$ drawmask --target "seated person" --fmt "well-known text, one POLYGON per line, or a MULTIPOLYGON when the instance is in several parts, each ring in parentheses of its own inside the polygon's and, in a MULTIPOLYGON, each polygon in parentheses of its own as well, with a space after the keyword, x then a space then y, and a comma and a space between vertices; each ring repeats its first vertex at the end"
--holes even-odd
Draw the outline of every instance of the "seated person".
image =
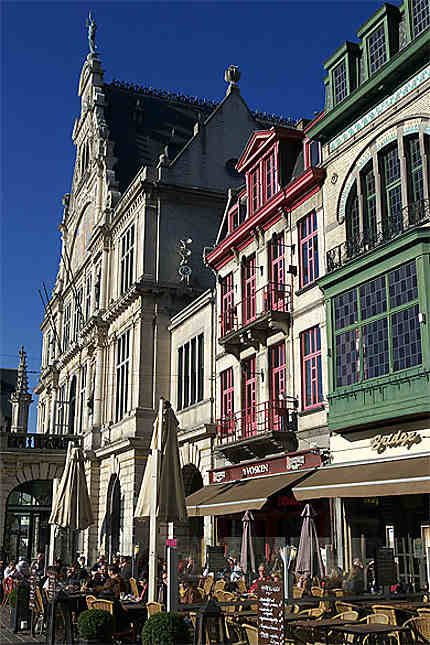
POLYGON ((249 589, 249 593, 257 593, 258 590, 261 584, 270 580, 269 576, 267 574, 266 568, 264 563, 261 563, 258 568, 258 576, 250 587, 249 589))
POLYGON ((52 566, 47 568, 47 578, 42 587, 44 590, 49 591, 51 587, 51 580, 54 579, 54 593, 56 593, 60 590, 64 588, 64 581, 61 575, 55 567, 52 566))
POLYGON ((333 567, 325 577, 322 582, 324 590, 329 593, 333 589, 337 589, 342 588, 343 584, 343 573, 341 567, 333 567))
POLYGON ((139 602, 141 602, 145 604, 148 602, 148 582, 146 578, 141 578, 143 579, 139 580, 138 585, 139 585, 141 590, 139 595, 138 598, 139 602))
POLYGON ((363 593, 364 589, 364 574, 362 561, 358 559, 354 559, 352 567, 343 585, 344 591, 349 594, 358 594, 363 593))
POLYGON ((202 599, 200 594, 196 587, 196 582, 191 578, 185 578, 183 581, 184 593, 180 600, 181 604, 191 604, 201 602, 202 599))
POLYGON ((93 587, 93 590, 102 597, 117 599, 119 598, 121 593, 127 593, 127 586, 123 578, 120 576, 118 567, 115 565, 108 565, 108 580, 102 585, 93 587))
POLYGON ((311 595, 311 580, 310 575, 307 573, 300 576, 297 583, 297 587, 303 591, 303 595, 305 596, 307 595, 311 595))
POLYGON ((76 562, 73 562, 67 571, 65 581, 65 585, 68 587, 80 587, 81 581, 80 573, 79 568, 76 562))
POLYGON ((90 573, 90 577, 86 581, 83 587, 84 591, 92 590, 105 584, 108 579, 107 573, 104 566, 99 570, 95 570, 97 571, 91 570, 90 573))
POLYGON ((239 590, 238 585, 236 580, 232 580, 230 575, 227 572, 224 576, 225 583, 224 590, 225 591, 231 593, 238 593, 239 590))

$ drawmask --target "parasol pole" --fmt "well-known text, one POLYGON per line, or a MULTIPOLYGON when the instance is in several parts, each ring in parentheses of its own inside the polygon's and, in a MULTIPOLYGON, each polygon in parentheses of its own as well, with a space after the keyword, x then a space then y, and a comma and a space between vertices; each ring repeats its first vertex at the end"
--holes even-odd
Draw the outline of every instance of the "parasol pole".
POLYGON ((157 588, 157 513, 158 499, 159 477, 159 469, 161 454, 162 437, 163 415, 163 410, 164 400, 160 397, 157 430, 157 440, 156 445, 152 451, 153 469, 151 482, 152 486, 151 512, 150 519, 149 550, 149 576, 148 601, 153 602, 157 600, 156 596, 157 588))

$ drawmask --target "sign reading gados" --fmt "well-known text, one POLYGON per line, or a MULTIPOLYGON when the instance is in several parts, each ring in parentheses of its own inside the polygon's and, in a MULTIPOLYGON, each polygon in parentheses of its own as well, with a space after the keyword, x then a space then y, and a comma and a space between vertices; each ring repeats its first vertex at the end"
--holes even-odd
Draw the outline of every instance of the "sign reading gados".
POLYGON ((380 454, 384 452, 388 448, 406 447, 409 450, 413 445, 418 444, 423 440, 419 433, 415 431, 411 432, 405 432, 400 430, 387 435, 378 435, 371 439, 370 445, 372 450, 376 450, 380 454))

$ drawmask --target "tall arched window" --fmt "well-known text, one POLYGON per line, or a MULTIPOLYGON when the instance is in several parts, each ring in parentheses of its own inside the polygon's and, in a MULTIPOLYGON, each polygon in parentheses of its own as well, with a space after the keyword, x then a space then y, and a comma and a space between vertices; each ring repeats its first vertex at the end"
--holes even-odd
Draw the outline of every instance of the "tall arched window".
POLYGON ((69 393, 69 404, 68 427, 68 433, 73 435, 75 428, 75 423, 76 401, 76 388, 77 380, 75 374, 71 381, 69 393))
POLYGON ((347 251, 349 257, 354 257, 359 249, 360 247, 360 230, 359 211, 357 189, 356 181, 354 183, 347 198, 346 207, 346 212, 345 223, 346 229, 347 251))

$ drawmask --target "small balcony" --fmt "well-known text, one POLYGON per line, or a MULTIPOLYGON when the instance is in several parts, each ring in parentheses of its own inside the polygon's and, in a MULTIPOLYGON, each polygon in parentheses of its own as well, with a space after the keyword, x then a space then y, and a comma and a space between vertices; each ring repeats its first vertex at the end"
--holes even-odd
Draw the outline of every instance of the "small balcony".
POLYGON ((233 305, 220 315, 220 334, 219 343, 224 346, 225 350, 239 358, 240 352, 248 347, 252 346, 257 350, 260 344, 266 345, 267 338, 279 330, 288 333, 290 323, 291 305, 291 286, 270 282, 250 296, 235 305, 233 305))
POLYGON ((430 220, 430 204, 429 200, 422 199, 409 204, 403 208, 398 218, 383 223, 382 230, 377 232, 369 231, 363 232, 356 235, 337 246, 329 250, 326 255, 327 272, 330 273, 340 268, 350 261, 367 253, 385 244, 398 237, 407 231, 423 224, 430 220))
POLYGON ((69 442, 80 443, 81 437, 74 435, 44 434, 40 433, 10 432, 0 432, 0 452, 6 452, 13 451, 26 452, 61 453, 66 454, 69 442))
POLYGON ((297 399, 288 396, 286 399, 274 402, 269 401, 242 410, 227 417, 221 418, 217 422, 216 451, 222 454, 231 461, 235 463, 252 458, 262 458, 269 454, 286 451, 291 452, 297 450, 298 442, 296 437, 297 423, 297 410, 298 404, 297 399))

